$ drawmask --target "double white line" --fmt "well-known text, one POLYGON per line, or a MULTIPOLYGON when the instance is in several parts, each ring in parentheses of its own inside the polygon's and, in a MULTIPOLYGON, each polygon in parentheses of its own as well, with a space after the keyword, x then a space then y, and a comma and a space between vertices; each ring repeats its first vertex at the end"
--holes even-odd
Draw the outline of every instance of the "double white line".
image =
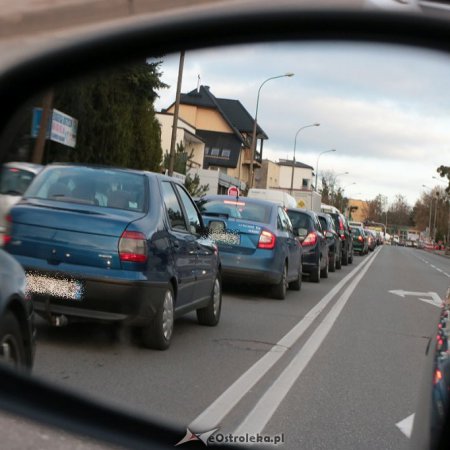
POLYGON ((277 362, 284 354, 290 348, 294 345, 347 282, 353 278, 353 280, 307 341, 295 356, 291 362, 263 395, 256 405, 241 424, 232 434, 238 435, 247 433, 252 434, 261 433, 281 403, 284 398, 325 339, 356 286, 367 271, 380 250, 378 248, 373 254, 359 265, 340 281, 315 307, 311 309, 299 323, 293 328, 267 353, 252 366, 218 397, 214 402, 192 421, 188 428, 193 431, 200 432, 216 428, 230 412, 259 381, 277 362))

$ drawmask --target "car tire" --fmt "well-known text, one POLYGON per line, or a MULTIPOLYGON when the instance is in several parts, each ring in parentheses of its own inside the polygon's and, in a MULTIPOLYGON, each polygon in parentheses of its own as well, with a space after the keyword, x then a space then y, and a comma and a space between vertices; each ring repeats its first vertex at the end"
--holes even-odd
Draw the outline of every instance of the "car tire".
POLYGON ((145 347, 158 350, 166 350, 170 345, 173 333, 174 317, 174 296, 172 287, 168 287, 164 295, 164 299, 150 325, 147 326, 141 329, 141 341, 145 347))
POLYGON ((310 281, 317 283, 321 282, 320 281, 321 276, 320 263, 320 259, 319 262, 317 266, 313 270, 310 274, 310 281))
POLYGON ((331 272, 335 272, 336 270, 336 252, 330 260, 329 258, 328 271, 331 272))
POLYGON ((25 349, 20 326, 18 321, 13 313, 8 311, 3 316, 0 320, 0 328, 1 332, 0 337, 0 360, 6 364, 17 369, 23 369, 27 368, 25 349))
POLYGON ((353 262, 353 249, 349 256, 348 261, 349 264, 352 264, 353 262))
POLYGON ((206 307, 202 308, 196 310, 197 318, 199 324, 207 326, 215 326, 219 323, 221 311, 222 299, 222 289, 221 280, 219 274, 216 277, 214 282, 210 301, 206 307))
POLYGON ((290 290, 299 291, 301 290, 302 278, 302 266, 300 263, 298 273, 298 278, 295 280, 289 283, 289 288, 290 290))
POLYGON ((321 271, 320 274, 321 278, 328 278, 329 270, 329 262, 328 260, 324 267, 321 271))
POLYGON ((342 265, 347 266, 349 262, 348 257, 348 250, 343 252, 342 261, 342 265))
POLYGON ((342 267, 342 252, 340 253, 340 257, 336 262, 336 269, 340 270, 342 267))
POLYGON ((272 286, 272 297, 276 299, 283 300, 285 299, 287 291, 288 286, 287 279, 287 266, 285 263, 283 270, 281 279, 279 283, 277 284, 272 286))

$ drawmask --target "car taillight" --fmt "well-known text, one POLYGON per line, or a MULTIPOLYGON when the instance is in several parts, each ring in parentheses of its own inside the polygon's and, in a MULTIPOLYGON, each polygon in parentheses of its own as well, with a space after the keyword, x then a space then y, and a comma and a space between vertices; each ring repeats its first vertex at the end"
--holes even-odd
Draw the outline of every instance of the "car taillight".
POLYGON ((310 232, 303 241, 302 244, 302 246, 313 246, 317 243, 318 239, 318 236, 316 232, 310 232))
POLYGON ((363 237, 362 236, 358 236, 358 241, 362 242, 363 241, 363 237))
POLYGON ((12 219, 11 215, 7 215, 5 218, 6 222, 6 228, 3 237, 3 244, 6 245, 10 243, 12 239, 11 233, 12 223, 12 219))
POLYGON ((140 232, 130 231, 124 231, 121 236, 119 242, 119 257, 121 261, 144 263, 146 262, 148 257, 147 250, 147 242, 146 238, 144 234, 140 232))
POLYGON ((263 230, 260 235, 258 244, 258 248, 263 249, 273 249, 275 246, 276 240, 276 236, 272 233, 266 230, 263 230))

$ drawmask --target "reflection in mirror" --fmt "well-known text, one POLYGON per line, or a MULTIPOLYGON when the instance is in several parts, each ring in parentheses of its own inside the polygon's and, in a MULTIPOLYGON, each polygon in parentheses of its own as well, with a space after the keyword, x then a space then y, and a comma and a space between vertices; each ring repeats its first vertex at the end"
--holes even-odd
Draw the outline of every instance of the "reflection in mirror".
MULTIPOLYGON (((262 434, 282 440, 286 448, 406 448, 418 406, 427 345, 439 320, 438 304, 449 286, 449 204, 446 178, 439 176, 449 171, 450 89, 450 59, 444 54, 399 46, 335 43, 278 43, 186 52, 180 100, 175 102, 179 54, 149 59, 53 87, 28 102, 14 119, 15 140, 7 146, 0 179, 2 258, 14 257, 17 287, 30 322, 23 328, 12 315, 0 319, 2 353, 31 365, 33 342, 29 305, 35 305, 37 335, 33 374, 98 399, 179 426, 181 439, 186 428, 199 433, 216 430, 211 436, 262 434), (322 204, 334 207, 337 228, 342 221, 337 212, 378 232, 385 242, 368 256, 352 255, 351 233, 342 234, 342 267, 320 285, 309 283, 308 264, 321 264, 326 256, 303 249, 303 277, 287 257, 278 257, 284 241, 268 223, 221 211, 208 226, 223 237, 206 246, 197 212, 181 185, 196 201, 208 194, 232 195, 233 206, 240 204, 250 188, 284 191, 294 197, 298 207, 320 211, 322 204), (271 283, 282 295, 284 302, 273 301, 268 294, 271 283), (5 329, 24 345, 12 346, 14 339, 5 342, 5 329), (316 347, 300 337, 307 328, 316 347), (344 286, 350 289, 346 298, 338 296, 344 286), (327 305, 340 305, 339 311, 324 309, 327 305)), ((1 302, 11 294, 5 281, 14 279, 10 272, 1 274, 1 302)), ((307 235, 307 229, 295 229, 301 240, 307 235)))

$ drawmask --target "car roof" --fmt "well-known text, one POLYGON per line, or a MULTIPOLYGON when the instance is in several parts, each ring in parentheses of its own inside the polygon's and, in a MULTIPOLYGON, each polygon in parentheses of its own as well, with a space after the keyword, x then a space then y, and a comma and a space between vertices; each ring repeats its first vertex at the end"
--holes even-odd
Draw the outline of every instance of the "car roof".
POLYGON ((318 214, 314 211, 302 208, 287 208, 287 211, 291 211, 301 213, 308 215, 312 218, 315 218, 317 215, 318 214))
POLYGON ((8 162, 3 165, 4 167, 13 168, 17 168, 17 169, 29 171, 36 174, 41 171, 44 167, 44 165, 25 162, 18 162, 12 161, 14 162, 8 162))
POLYGON ((249 204, 253 204, 258 205, 271 207, 280 206, 278 203, 266 200, 247 197, 240 197, 225 195, 205 195, 196 201, 207 200, 223 200, 238 201, 245 202, 249 204))
POLYGON ((177 182, 179 184, 183 184, 180 179, 163 174, 155 172, 133 169, 122 167, 116 166, 112 166, 97 164, 70 163, 60 162, 56 162, 48 165, 45 167, 75 167, 97 169, 103 169, 117 171, 121 171, 129 173, 134 173, 140 175, 145 175, 149 176, 154 177, 161 180, 169 180, 173 182, 177 182))

